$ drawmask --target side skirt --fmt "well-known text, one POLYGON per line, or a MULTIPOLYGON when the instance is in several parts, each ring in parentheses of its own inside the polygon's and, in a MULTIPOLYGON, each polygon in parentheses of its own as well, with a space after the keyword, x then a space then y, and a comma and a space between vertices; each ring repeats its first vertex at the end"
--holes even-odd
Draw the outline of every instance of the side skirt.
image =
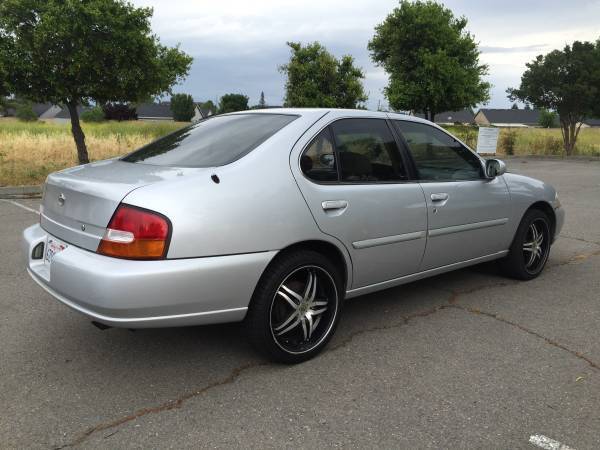
POLYGON ((510 250, 505 250, 499 252, 484 256, 451 264, 401 277, 374 284, 369 285, 346 291, 346 298, 350 298, 405 284, 414 281, 433 276, 465 267, 493 260, 501 258, 507 255, 510 250))

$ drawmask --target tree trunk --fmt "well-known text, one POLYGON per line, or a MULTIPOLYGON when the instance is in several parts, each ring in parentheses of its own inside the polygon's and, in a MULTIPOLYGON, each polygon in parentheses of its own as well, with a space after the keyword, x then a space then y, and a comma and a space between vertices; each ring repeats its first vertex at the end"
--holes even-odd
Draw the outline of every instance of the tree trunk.
POLYGON ((85 136, 83 131, 81 127, 76 102, 70 102, 66 104, 69 111, 71 122, 71 129, 77 149, 77 152, 79 164, 84 164, 89 163, 88 153, 85 141, 85 136))
POLYGON ((569 114, 565 117, 560 117, 561 129, 564 145, 564 149, 566 156, 571 156, 575 149, 577 139, 581 126, 583 119, 582 117, 578 117, 571 114, 569 114))

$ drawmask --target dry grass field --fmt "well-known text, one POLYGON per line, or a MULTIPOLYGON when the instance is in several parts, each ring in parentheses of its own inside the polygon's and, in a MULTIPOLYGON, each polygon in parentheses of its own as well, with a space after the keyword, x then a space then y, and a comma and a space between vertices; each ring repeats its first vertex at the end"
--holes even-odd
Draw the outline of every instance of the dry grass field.
MULTIPOLYGON (((43 182, 48 173, 77 164, 76 152, 69 124, 47 122, 25 123, 3 117, 0 121, 0 186, 38 184, 43 182)), ((134 122, 111 122, 83 124, 90 157, 92 161, 105 159, 124 154, 185 125, 185 123, 132 121, 134 122)), ((519 128, 519 129, 501 129, 498 147, 499 155, 554 155, 559 156, 563 154, 560 129, 519 128)), ((600 129, 587 128, 581 130, 577 145, 577 155, 600 156, 600 129)), ((450 131, 455 134, 474 149, 476 145, 477 129, 472 127, 449 127, 450 131)))
MULTIPOLYGON (((498 155, 516 155, 521 156, 532 155, 563 156, 563 142, 560 128, 545 129, 539 128, 501 128, 498 144, 498 155)), ((600 156, 600 128, 581 128, 577 142, 576 155, 585 156, 600 156)), ((477 127, 457 126, 445 127, 472 148, 476 148, 478 131, 477 127)))
MULTIPOLYGON (((45 122, 25 123, 3 117, 0 121, 0 186, 38 184, 44 181, 48 173, 78 164, 77 163, 76 150, 69 124, 45 122)), ((111 122, 82 124, 91 161, 105 159, 124 154, 185 125, 187 123, 164 122, 149 122, 134 121, 130 122, 111 122)))

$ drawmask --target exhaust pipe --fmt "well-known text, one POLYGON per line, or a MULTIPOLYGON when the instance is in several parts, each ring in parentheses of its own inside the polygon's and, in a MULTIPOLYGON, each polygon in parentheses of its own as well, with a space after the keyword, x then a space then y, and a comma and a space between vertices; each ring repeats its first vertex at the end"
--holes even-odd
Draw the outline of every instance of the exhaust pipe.
POLYGON ((96 321, 92 321, 91 323, 96 327, 101 330, 104 331, 104 330, 112 328, 112 327, 96 321))

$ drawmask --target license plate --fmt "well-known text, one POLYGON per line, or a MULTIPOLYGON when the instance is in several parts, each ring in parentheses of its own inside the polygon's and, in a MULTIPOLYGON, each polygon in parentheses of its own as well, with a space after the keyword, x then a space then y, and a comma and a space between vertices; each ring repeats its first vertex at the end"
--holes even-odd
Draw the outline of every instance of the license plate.
POLYGON ((48 238, 47 245, 46 243, 45 262, 48 264, 50 264, 55 256, 62 251, 68 247, 68 244, 54 238, 48 238))

